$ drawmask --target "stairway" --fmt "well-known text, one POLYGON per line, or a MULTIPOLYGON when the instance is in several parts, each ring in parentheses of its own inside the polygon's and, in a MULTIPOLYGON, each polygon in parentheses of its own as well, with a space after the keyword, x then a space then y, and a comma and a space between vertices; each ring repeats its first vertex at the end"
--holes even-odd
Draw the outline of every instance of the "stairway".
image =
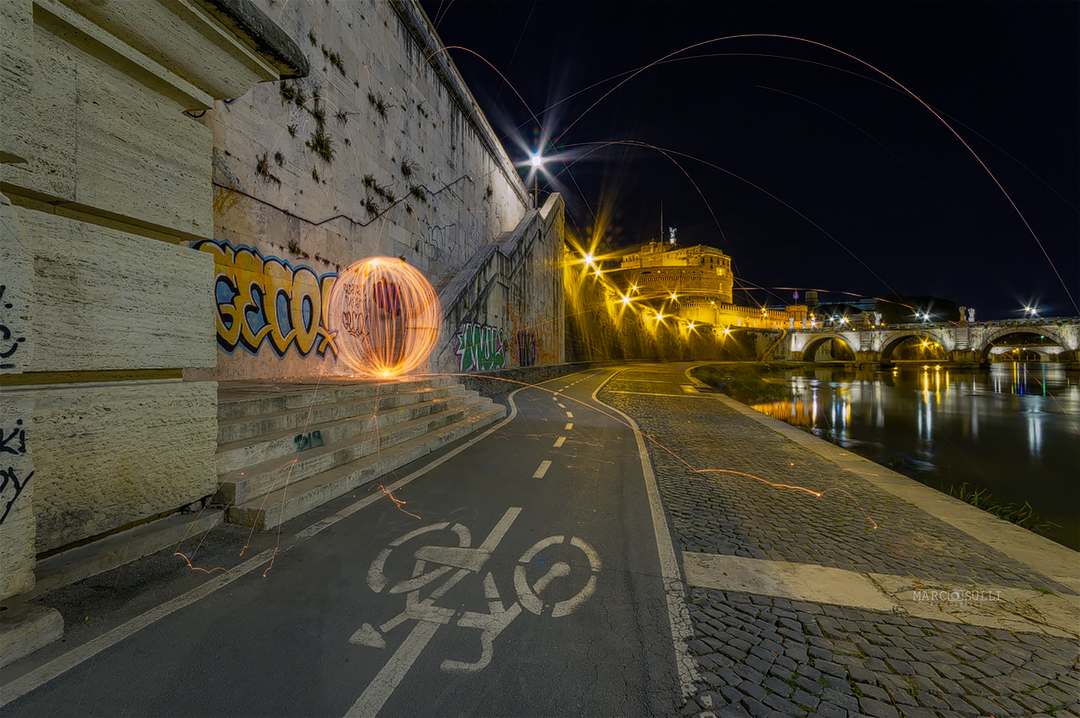
POLYGON ((767 361, 771 355, 788 334, 788 329, 782 329, 779 337, 773 342, 769 346, 762 354, 758 361, 767 361))
POLYGON ((443 376, 378 383, 324 378, 320 383, 278 382, 219 382, 217 471, 219 488, 212 502, 226 508, 226 521, 266 530, 327 502, 502 418, 507 409, 443 376))

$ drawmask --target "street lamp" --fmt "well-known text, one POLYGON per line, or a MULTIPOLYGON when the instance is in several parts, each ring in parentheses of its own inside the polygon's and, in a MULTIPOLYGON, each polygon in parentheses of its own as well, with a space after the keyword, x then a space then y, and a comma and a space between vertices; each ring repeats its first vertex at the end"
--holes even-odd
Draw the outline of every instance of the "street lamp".
POLYGON ((529 162, 533 169, 534 181, 534 195, 533 208, 536 209, 538 204, 538 176, 543 164, 543 158, 541 153, 539 150, 531 156, 529 162))

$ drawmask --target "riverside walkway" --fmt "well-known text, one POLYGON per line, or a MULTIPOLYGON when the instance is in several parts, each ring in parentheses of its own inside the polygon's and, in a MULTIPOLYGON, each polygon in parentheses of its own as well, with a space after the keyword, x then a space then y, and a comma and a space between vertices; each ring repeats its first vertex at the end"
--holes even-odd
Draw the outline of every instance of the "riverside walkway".
POLYGON ((701 392, 682 365, 636 365, 596 368, 522 388, 508 396, 508 418, 380 479, 293 519, 263 533, 228 523, 192 535, 177 547, 28 599, 57 609, 65 620, 65 638, 2 668, 0 706, 6 717, 58 715, 221 716, 525 716, 1015 716, 1079 714, 1080 561, 1075 553, 723 397, 701 392))
POLYGON ((1077 637, 1080 632, 1080 562, 1076 553, 948 497, 723 396, 698 393, 684 366, 652 365, 624 369, 603 387, 597 398, 633 417, 650 438, 649 449, 661 492, 683 560, 695 635, 688 645, 698 664, 696 693, 681 712, 690 715, 955 716, 1080 715, 1080 666, 1077 637))

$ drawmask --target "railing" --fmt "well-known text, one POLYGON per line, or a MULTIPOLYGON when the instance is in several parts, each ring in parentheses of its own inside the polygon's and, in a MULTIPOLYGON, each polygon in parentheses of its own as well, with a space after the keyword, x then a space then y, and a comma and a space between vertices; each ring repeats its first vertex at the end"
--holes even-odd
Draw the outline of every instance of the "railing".
POLYGON ((797 327, 792 331, 799 332, 887 331, 949 329, 1004 326, 1058 326, 1062 324, 1080 324, 1080 317, 1047 317, 1035 319, 1024 318, 1018 319, 993 320, 963 324, 956 322, 917 322, 888 324, 872 327, 856 322, 851 322, 839 324, 834 322, 825 322, 812 327, 808 326, 804 328, 797 327))

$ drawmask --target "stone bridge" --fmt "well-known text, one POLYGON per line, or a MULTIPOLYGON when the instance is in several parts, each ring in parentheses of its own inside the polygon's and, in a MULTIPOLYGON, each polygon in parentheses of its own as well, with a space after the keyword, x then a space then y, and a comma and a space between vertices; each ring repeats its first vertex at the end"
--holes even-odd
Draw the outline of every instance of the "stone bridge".
POLYGON ((1015 336, 1036 336, 1055 345, 1024 346, 1024 349, 1036 352, 1047 361, 1080 362, 1080 318, 1048 318, 1029 320, 1009 320, 981 322, 971 324, 941 323, 898 324, 871 328, 841 326, 794 330, 789 333, 790 359, 797 361, 812 361, 817 349, 825 342, 832 340, 841 342, 849 348, 859 363, 889 364, 896 348, 911 338, 932 342, 940 346, 948 360, 986 364, 991 353, 999 353, 1003 345, 1016 346, 1015 336))

